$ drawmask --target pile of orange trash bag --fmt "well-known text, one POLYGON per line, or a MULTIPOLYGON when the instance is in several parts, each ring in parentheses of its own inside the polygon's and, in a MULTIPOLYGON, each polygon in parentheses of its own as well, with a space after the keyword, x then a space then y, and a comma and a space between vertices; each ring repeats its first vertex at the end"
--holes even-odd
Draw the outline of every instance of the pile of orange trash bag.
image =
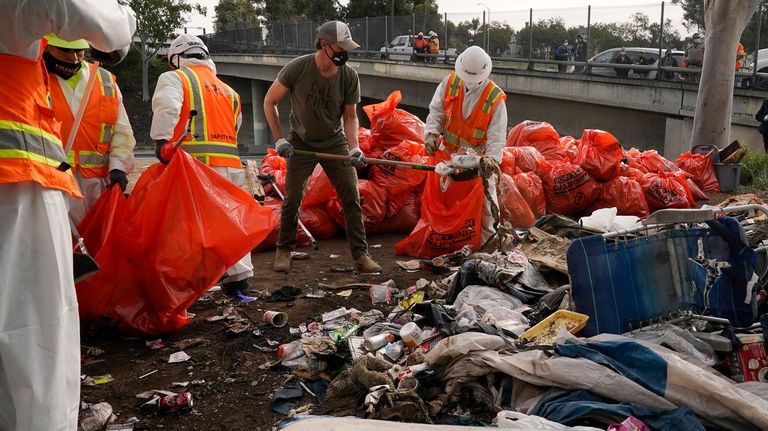
POLYGON ((150 336, 174 332, 189 323, 191 318, 185 310, 220 279, 226 270, 258 245, 272 229, 271 209, 260 206, 249 194, 210 168, 182 151, 176 151, 168 165, 156 164, 149 167, 139 179, 130 196, 127 200, 118 187, 105 191, 78 228, 101 269, 94 275, 76 285, 81 319, 107 321, 122 332, 150 336))

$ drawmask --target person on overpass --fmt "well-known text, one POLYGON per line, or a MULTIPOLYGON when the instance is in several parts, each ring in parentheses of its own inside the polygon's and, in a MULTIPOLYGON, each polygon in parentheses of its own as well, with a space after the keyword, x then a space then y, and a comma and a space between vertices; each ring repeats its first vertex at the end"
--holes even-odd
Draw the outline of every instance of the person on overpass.
POLYGON ((64 143, 68 139, 76 115, 90 78, 98 79, 87 99, 87 104, 69 156, 69 163, 84 199, 69 198, 69 214, 75 224, 79 224, 106 187, 118 185, 124 192, 128 183, 127 174, 133 171, 134 165, 133 149, 136 143, 128 116, 124 107, 121 93, 114 76, 106 70, 83 60, 88 44, 84 39, 66 41, 51 33, 45 37, 48 43, 43 54, 43 59, 49 74, 52 103, 56 118, 62 122, 61 133, 64 143))
MULTIPOLYGON (((565 40, 562 45, 558 46, 555 52, 555 60, 560 61, 569 61, 572 56, 572 52, 567 40, 565 40)), ((558 64, 558 71, 562 73, 567 71, 568 65, 566 64, 558 64)))
POLYGON ((48 0, 44 2, 0 0, 0 9, 5 10, 0 27, 0 61, 3 72, 0 76, 0 92, 3 102, 0 106, 0 151, 0 272, 0 430, 17 431, 38 430, 77 431, 80 402, 80 341, 78 309, 73 274, 72 245, 65 195, 80 196, 73 174, 66 169, 67 161, 54 113, 49 104, 49 83, 42 57, 45 42, 40 36, 53 32, 67 39, 85 38, 95 49, 92 56, 103 61, 120 59, 127 53, 135 27, 135 19, 130 9, 114 0, 48 0))
POLYGON ((289 272, 291 265, 291 253, 295 247, 298 213, 307 182, 319 160, 313 157, 294 153, 294 149, 314 151, 350 156, 350 161, 320 160, 319 162, 336 190, 342 203, 348 240, 357 269, 363 273, 378 273, 382 268, 369 256, 362 216, 355 166, 364 166, 364 155, 358 144, 358 120, 355 107, 360 100, 360 86, 357 72, 347 64, 349 51, 359 48, 345 23, 338 21, 328 21, 317 27, 315 42, 316 52, 293 59, 284 66, 267 92, 264 102, 264 111, 279 155, 288 159, 278 241, 273 267, 274 271, 289 272), (290 130, 287 139, 281 127, 277 106, 289 93, 291 99, 290 130))
POLYGON ((737 46, 736 55, 735 71, 737 72, 741 71, 747 57, 743 44, 740 41, 737 46))
MULTIPOLYGON (((490 157, 500 164, 506 140, 507 122, 506 94, 499 86, 489 79, 492 68, 492 60, 483 49, 477 46, 470 46, 457 57, 454 72, 444 78, 438 86, 430 103, 425 129, 425 147, 427 154, 433 155, 437 153, 439 157, 446 159, 451 155, 472 153, 490 157), (439 145, 438 138, 443 135, 443 144, 439 145)), ((493 233, 493 215, 491 211, 491 202, 486 199, 483 210, 481 244, 485 242, 493 233)), ((488 180, 490 196, 496 198, 495 179, 491 176, 488 180)), ((481 181, 478 177, 472 181, 481 181)))
MULTIPOLYGON (((576 44, 574 48, 574 55, 575 61, 580 62, 587 62, 587 45, 583 38, 581 34, 576 35, 576 44)), ((575 73, 583 73, 585 66, 575 66, 575 73)))
MULTIPOLYGON (((660 67, 679 67, 677 60, 672 54, 672 49, 666 49, 665 54, 660 61, 660 67)), ((671 71, 662 71, 661 79, 666 80, 673 80, 675 77, 675 72, 671 71)))
POLYGON ((417 62, 426 62, 427 58, 422 55, 428 53, 429 43, 424 37, 423 32, 419 32, 417 36, 413 39, 413 45, 414 51, 416 55, 415 60, 417 62))
POLYGON ((433 31, 430 31, 429 34, 428 46, 428 50, 429 54, 436 56, 435 57, 430 57, 430 63, 437 63, 437 57, 440 53, 440 48, 439 39, 437 33, 433 31))
MULTIPOLYGON (((242 186, 246 179, 237 147, 237 135, 242 121, 240 95, 216 76, 216 66, 210 58, 207 47, 199 37, 183 33, 172 42, 168 52, 168 63, 173 70, 164 73, 159 76, 152 101, 153 116, 149 135, 156 142, 155 155, 163 164, 170 161, 163 158, 163 147, 179 141, 189 121, 192 132, 182 140, 180 148, 207 165, 236 185, 242 186), (190 111, 194 108, 198 114, 190 119, 190 111)), ((226 271, 222 283, 223 290, 229 295, 246 294, 248 289, 247 280, 254 275, 250 252, 226 271)))
MULTIPOLYGON (((625 47, 621 47, 619 52, 612 61, 612 63, 629 65, 633 64, 631 58, 627 55, 625 47)), ((624 68, 614 68, 615 72, 618 77, 628 77, 630 69, 624 68)))

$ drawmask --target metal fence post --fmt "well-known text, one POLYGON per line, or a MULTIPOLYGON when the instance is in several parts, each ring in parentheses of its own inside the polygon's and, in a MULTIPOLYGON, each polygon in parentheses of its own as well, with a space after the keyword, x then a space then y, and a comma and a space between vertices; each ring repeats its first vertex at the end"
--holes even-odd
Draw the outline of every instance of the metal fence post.
MULTIPOLYGON (((482 44, 483 49, 485 49, 487 32, 486 23, 486 12, 487 11, 483 10, 482 19, 482 24, 481 28, 484 31, 482 44)), ((476 40, 474 44, 477 44, 476 40)))
POLYGON ((664 21, 665 3, 663 0, 661 3, 661 14, 659 36, 660 37, 659 44, 659 54, 657 62, 657 73, 656 80, 661 79, 662 76, 661 61, 663 54, 662 52, 664 43, 664 21))
POLYGON ((444 63, 447 64, 448 62, 448 49, 449 45, 448 36, 448 17, 447 13, 448 12, 444 13, 444 45, 443 49, 444 53, 444 63))
POLYGON ((389 41, 388 30, 388 18, 385 14, 384 18, 385 22, 385 28, 384 35, 385 39, 384 42, 385 52, 388 60, 389 41))
POLYGON ((528 66, 528 70, 533 70, 534 68, 532 60, 533 40, 533 10, 534 9, 530 8, 529 15, 529 45, 528 66))
POLYGON ((296 47, 295 47, 296 49, 300 48, 299 39, 298 21, 294 23, 295 25, 296 47))
POLYGON ((313 47, 314 40, 313 33, 313 29, 312 22, 310 19, 308 27, 309 46, 308 44, 310 51, 313 47))
POLYGON ((286 38, 285 26, 285 22, 283 22, 282 25, 282 46, 283 50, 287 49, 286 38))
POLYGON ((591 5, 588 5, 588 9, 586 35, 586 49, 587 61, 589 60, 590 56, 590 51, 589 49, 591 41, 590 37, 591 35, 591 5))
POLYGON ((367 16, 365 18, 365 50, 368 51, 369 51, 369 20, 367 16))

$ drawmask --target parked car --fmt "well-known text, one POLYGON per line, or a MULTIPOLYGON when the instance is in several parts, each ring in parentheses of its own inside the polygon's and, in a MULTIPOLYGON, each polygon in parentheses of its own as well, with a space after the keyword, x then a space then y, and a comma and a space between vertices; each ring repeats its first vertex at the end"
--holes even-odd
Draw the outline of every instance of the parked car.
MULTIPOLYGON (((659 48, 626 47, 625 49, 627 54, 633 63, 637 63, 641 51, 644 53, 649 65, 656 65, 659 58, 659 48)), ((619 55, 621 48, 611 48, 600 53, 592 57, 589 61, 592 63, 605 64, 614 62, 619 55)), ((616 69, 610 65, 602 66, 593 64, 590 68, 589 73, 593 75, 610 76, 616 76, 616 69)), ((673 50, 672 54, 676 59, 679 67, 682 67, 685 51, 673 50)), ((656 79, 657 70, 652 70, 645 75, 644 79, 656 79)), ((629 76, 640 77, 639 71, 632 71, 629 76)))
MULTIPOLYGON (((743 71, 752 72, 756 66, 758 73, 768 73, 768 48, 763 48, 765 49, 760 49, 757 53, 757 62, 750 61, 747 68, 743 71)), ((756 83, 755 88, 761 90, 768 90, 768 78, 758 77, 756 83)), ((753 53, 752 57, 755 55, 753 53)))
MULTIPOLYGON (((401 35, 394 38, 388 46, 380 48, 380 57, 383 59, 388 57, 390 60, 409 61, 413 59, 414 52, 412 44, 412 35, 401 35)), ((448 62, 451 62, 456 57, 457 53, 455 48, 447 48, 448 62)), ((440 56, 437 60, 442 63, 446 61, 445 57, 446 53, 446 49, 440 49, 440 56)))

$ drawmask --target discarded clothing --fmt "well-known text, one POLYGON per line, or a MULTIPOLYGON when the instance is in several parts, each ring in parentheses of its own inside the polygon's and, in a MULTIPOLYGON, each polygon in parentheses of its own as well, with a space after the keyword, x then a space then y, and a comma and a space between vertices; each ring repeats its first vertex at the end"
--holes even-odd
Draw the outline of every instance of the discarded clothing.
POLYGON ((270 294, 268 301, 271 302, 286 302, 295 301, 297 297, 301 294, 301 289, 293 286, 283 286, 270 294))

